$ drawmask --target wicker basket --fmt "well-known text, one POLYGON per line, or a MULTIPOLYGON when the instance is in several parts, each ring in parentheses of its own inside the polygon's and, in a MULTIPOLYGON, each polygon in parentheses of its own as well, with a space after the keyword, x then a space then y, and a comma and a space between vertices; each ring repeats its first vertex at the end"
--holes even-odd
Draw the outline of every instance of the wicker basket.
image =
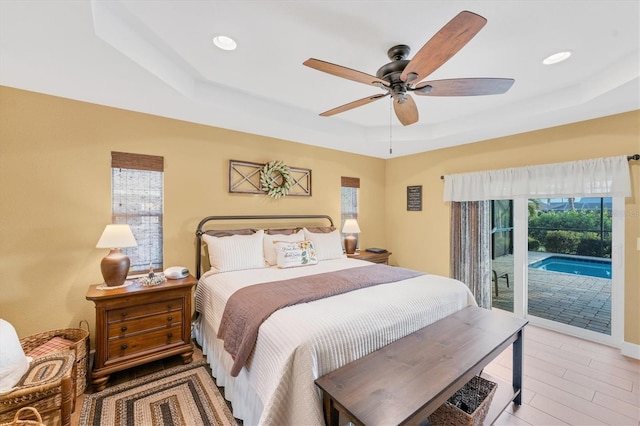
POLYGON ((16 412, 15 416, 13 421, 9 423, 4 423, 0 424, 0 426, 46 426, 38 410, 33 407, 23 407, 16 412), (23 413, 25 417, 26 416, 30 416, 34 418, 34 420, 26 419, 21 419, 23 413))
POLYGON ((89 358, 88 356, 90 348, 89 335, 89 324, 85 319, 79 322, 79 328, 74 328, 58 329, 32 335, 20 339, 21 344, 25 353, 27 353, 44 344, 55 337, 60 337, 75 343, 69 348, 74 352, 76 363, 76 372, 74 380, 75 384, 75 393, 76 397, 84 393, 87 387, 87 382, 89 363, 89 358), (86 330, 82 328, 84 322, 86 330))
POLYGON ((482 425, 486 417, 493 397, 497 388, 497 384, 478 376, 476 376, 466 384, 433 413, 428 418, 430 425, 437 426, 478 426, 482 425))

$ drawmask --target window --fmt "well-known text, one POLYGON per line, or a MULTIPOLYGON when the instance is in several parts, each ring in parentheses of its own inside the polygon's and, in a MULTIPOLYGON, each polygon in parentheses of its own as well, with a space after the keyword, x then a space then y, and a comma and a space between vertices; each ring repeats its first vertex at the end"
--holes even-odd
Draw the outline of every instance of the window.
MULTIPOLYGON (((341 177, 341 219, 340 230, 342 230, 346 219, 358 219, 358 190, 360 186, 360 179, 352 177, 341 177)), ((356 248, 358 245, 358 234, 356 234, 357 243, 356 248)))
POLYGON ((112 152, 112 223, 123 224, 129 224, 137 241, 137 247, 122 249, 131 261, 131 272, 135 273, 149 270, 150 265, 156 270, 163 270, 163 157, 128 153, 112 152))

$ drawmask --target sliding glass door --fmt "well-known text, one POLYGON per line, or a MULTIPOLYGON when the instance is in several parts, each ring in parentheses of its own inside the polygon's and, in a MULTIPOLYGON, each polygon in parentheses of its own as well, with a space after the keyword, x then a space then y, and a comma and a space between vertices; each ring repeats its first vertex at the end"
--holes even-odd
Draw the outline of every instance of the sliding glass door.
POLYGON ((498 244, 493 247, 492 267, 494 278, 492 307, 512 312, 518 316, 528 318, 534 323, 574 335, 609 344, 617 344, 622 341, 624 262, 623 250, 624 236, 624 217, 614 213, 624 207, 623 198, 532 199, 494 202, 498 219, 501 212, 510 211, 512 216, 511 226, 501 227, 499 221, 493 226, 498 244), (505 250, 504 237, 498 237, 504 228, 510 228, 513 251, 505 250))

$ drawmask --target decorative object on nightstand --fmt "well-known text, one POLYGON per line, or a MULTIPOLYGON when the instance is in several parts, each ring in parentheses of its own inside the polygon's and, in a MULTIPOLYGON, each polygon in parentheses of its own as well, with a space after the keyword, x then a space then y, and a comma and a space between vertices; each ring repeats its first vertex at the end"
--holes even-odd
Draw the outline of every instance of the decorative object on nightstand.
POLYGON ((341 233, 349 234, 345 237, 344 242, 345 250, 347 254, 354 254, 356 249, 357 241, 356 237, 353 235, 361 232, 356 219, 346 219, 341 233))
POLYGON ((125 224, 111 224, 106 226, 95 248, 110 248, 109 254, 101 260, 101 269, 104 280, 107 286, 111 287, 115 287, 123 285, 126 279, 130 265, 130 258, 120 251, 120 248, 133 247, 137 246, 137 243, 129 225, 125 224))
POLYGON ((158 273, 160 274, 149 274, 149 276, 144 276, 137 279, 138 282, 143 286, 154 286, 159 285, 167 281, 167 279, 163 273, 158 273))
POLYGON ((191 340, 191 310, 192 290, 198 281, 190 275, 183 279, 173 280, 154 286, 144 286, 138 283, 106 292, 97 289, 98 285, 90 285, 85 298, 94 302, 96 313, 95 357, 91 377, 94 390, 99 391, 104 389, 111 374, 115 372, 171 356, 180 355, 185 365, 192 361, 193 347, 191 340))

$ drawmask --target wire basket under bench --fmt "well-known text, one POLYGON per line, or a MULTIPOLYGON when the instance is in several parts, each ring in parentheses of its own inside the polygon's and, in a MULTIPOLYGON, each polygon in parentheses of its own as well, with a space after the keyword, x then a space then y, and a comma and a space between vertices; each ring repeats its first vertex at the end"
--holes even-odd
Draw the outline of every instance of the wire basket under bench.
POLYGON ((466 384, 433 413, 428 418, 430 425, 437 426, 481 426, 486 418, 490 405, 497 388, 497 384, 478 376, 476 376, 466 384))

